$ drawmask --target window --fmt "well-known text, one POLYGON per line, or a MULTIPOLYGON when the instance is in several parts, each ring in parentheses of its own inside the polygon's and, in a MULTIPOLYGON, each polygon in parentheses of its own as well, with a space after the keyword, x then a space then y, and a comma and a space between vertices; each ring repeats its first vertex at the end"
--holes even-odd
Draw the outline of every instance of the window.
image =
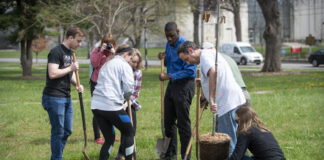
POLYGON ((241 49, 243 53, 250 52, 257 52, 254 50, 255 49, 249 46, 244 46, 246 47, 240 47, 240 49, 241 49))

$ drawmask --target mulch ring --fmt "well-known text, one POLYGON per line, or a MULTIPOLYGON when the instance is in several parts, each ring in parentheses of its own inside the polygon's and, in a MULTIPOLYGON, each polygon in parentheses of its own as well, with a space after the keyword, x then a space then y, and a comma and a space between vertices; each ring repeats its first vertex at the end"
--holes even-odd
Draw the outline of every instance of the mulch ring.
POLYGON ((249 76, 274 76, 289 75, 298 75, 307 74, 308 72, 295 71, 293 72, 242 72, 242 75, 249 76))

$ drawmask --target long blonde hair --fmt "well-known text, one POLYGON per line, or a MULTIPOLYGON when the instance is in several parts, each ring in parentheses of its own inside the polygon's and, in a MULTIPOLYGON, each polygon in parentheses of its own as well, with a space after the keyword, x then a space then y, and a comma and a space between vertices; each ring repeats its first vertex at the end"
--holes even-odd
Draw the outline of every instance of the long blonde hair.
POLYGON ((244 106, 239 107, 236 112, 238 123, 237 135, 242 132, 247 132, 252 126, 258 129, 263 132, 269 132, 271 131, 267 128, 265 126, 261 120, 260 120, 255 111, 251 107, 247 105, 242 105, 244 106))
POLYGON ((134 56, 138 56, 139 58, 139 60, 137 64, 136 70, 140 70, 142 67, 142 57, 140 51, 136 48, 134 48, 134 56))

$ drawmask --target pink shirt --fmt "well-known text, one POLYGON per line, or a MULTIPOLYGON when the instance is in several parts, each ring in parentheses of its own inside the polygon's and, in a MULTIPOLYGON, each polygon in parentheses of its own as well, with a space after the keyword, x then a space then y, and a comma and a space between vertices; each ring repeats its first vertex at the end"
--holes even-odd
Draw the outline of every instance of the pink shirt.
POLYGON ((105 50, 101 52, 100 53, 100 49, 101 48, 97 47, 96 48, 95 47, 91 53, 91 64, 93 68, 93 72, 91 78, 92 81, 97 83, 97 82, 99 71, 104 64, 105 64, 106 60, 109 56, 113 55, 112 52, 108 51, 109 50, 105 50))

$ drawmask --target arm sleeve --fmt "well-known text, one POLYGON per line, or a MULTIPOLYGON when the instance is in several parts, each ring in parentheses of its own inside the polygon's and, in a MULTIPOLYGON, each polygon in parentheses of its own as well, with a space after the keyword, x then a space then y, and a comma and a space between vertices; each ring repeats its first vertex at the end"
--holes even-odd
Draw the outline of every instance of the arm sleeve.
POLYGON ((125 64, 123 73, 125 73, 122 76, 122 86, 125 100, 129 100, 131 95, 132 95, 134 84, 134 79, 133 72, 131 68, 128 64, 125 64), (129 66, 126 66, 127 65, 129 66))
POLYGON ((100 66, 102 59, 104 59, 103 56, 104 56, 101 52, 100 53, 98 48, 94 48, 91 54, 91 64, 94 69, 100 66))
POLYGON ((238 136, 237 141, 234 152, 232 154, 230 158, 230 160, 241 160, 243 157, 245 153, 249 143, 248 133, 240 133, 238 136))
POLYGON ((134 84, 134 90, 132 95, 130 99, 131 99, 133 105, 138 105, 137 100, 141 87, 142 79, 142 74, 141 70, 137 70, 139 71, 134 72, 134 77, 135 75, 134 81, 135 79, 134 84))
POLYGON ((48 55, 48 63, 51 63, 60 64, 60 60, 59 53, 54 50, 53 51, 52 49, 48 55))
POLYGON ((170 74, 171 75, 171 79, 172 81, 185 78, 195 78, 191 76, 194 75, 196 71, 197 66, 195 65, 190 65, 184 62, 183 69, 177 72, 170 74))
POLYGON ((208 77, 208 72, 210 69, 211 68, 215 66, 215 62, 212 60, 216 59, 214 57, 210 57, 205 54, 202 54, 201 57, 200 62, 201 74, 202 72, 203 76, 208 77))

